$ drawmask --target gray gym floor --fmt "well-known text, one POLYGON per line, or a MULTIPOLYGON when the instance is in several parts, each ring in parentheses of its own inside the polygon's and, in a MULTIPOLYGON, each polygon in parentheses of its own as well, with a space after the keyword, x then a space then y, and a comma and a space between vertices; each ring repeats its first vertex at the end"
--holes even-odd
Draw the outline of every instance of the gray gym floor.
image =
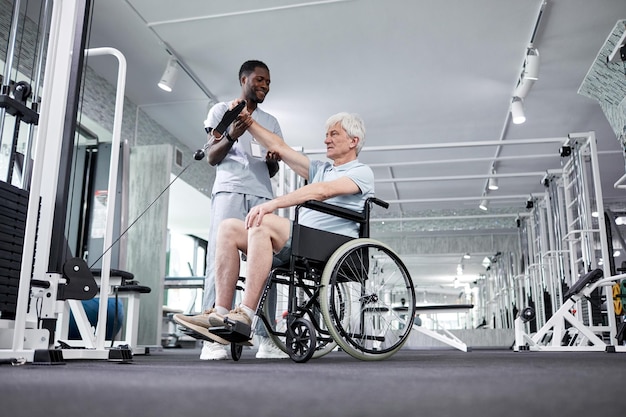
POLYGON ((254 349, 245 349, 240 361, 203 362, 198 359, 199 349, 165 349, 146 355, 136 355, 131 363, 125 364, 102 361, 68 361, 63 365, 0 365, 0 416, 81 416, 88 417, 111 416, 205 416, 294 417, 359 416, 437 416, 472 417, 618 416, 624 413, 624 399, 626 353, 586 353, 514 352, 510 350, 474 350, 466 353, 454 350, 402 350, 388 360, 372 362, 359 361, 340 351, 300 364, 287 360, 262 360, 254 358, 254 349))

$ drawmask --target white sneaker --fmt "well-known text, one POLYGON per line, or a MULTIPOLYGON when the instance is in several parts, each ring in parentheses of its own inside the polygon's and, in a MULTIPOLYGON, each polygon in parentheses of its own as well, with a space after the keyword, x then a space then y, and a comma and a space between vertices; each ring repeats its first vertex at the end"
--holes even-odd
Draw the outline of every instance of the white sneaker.
POLYGON ((284 359, 289 358, 289 355, 276 346, 270 337, 259 337, 260 342, 258 350, 255 357, 261 359, 284 359))
POLYGON ((228 354, 225 346, 219 343, 215 343, 204 341, 203 346, 201 351, 200 360, 224 360, 228 358, 228 354))

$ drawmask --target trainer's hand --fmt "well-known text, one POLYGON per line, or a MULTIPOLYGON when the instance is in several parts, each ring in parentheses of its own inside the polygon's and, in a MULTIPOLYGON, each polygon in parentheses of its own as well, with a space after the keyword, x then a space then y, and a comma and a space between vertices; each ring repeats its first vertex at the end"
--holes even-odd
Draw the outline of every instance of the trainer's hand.
POLYGON ((233 123, 230 134, 233 139, 237 139, 245 132, 252 122, 251 116, 244 120, 239 116, 233 123))
POLYGON ((269 177, 272 178, 278 173, 280 167, 279 165, 279 161, 281 161, 280 155, 277 153, 268 151, 265 158, 266 164, 268 168, 269 177))
MULTIPOLYGON (((247 107, 244 107, 237 117, 235 123, 238 121, 242 123, 241 126, 245 126, 244 131, 251 125, 254 121, 251 116, 251 115, 248 111, 247 107)), ((229 105, 229 110, 234 109, 243 99, 236 99, 231 101, 229 105)))
POLYGON ((281 158, 279 154, 275 152, 268 151, 266 155, 266 161, 274 161, 278 162, 281 161, 281 158))

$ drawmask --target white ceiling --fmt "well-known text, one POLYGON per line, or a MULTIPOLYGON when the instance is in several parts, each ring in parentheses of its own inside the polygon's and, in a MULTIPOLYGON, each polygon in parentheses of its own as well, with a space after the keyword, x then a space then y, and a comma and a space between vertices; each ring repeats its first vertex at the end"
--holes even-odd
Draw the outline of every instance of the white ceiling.
MULTIPOLYGON (((117 48, 128 58, 127 97, 189 147, 196 150, 204 144, 203 122, 211 100, 228 100, 240 96, 237 72, 243 60, 259 59, 269 64, 273 86, 262 108, 278 117, 287 143, 312 151, 323 148, 325 118, 339 111, 358 112, 367 124, 366 147, 359 159, 373 166, 377 180, 377 197, 387 200, 432 199, 437 201, 393 204, 389 211, 394 216, 410 216, 425 212, 466 209, 481 214, 477 209, 494 156, 506 157, 494 163, 498 174, 541 173, 560 166, 557 143, 516 146, 459 146, 443 149, 401 149, 408 146, 447 143, 469 144, 473 142, 564 137, 570 133, 594 131, 598 139, 605 199, 609 201, 625 201, 624 193, 612 186, 624 173, 624 160, 617 140, 597 102, 576 93, 586 74, 617 21, 626 18, 626 0, 548 0, 541 14, 543 0, 332 0, 326 1, 256 0, 188 0, 176 3, 166 0, 111 0, 95 2, 89 47, 107 46, 117 48), (539 77, 525 100, 526 123, 516 126, 509 121, 509 106, 531 38, 541 57, 539 77), (179 76, 173 93, 162 92, 156 85, 171 53, 177 57, 188 72, 179 76), (507 156, 538 155, 532 158, 511 160, 507 156), (418 161, 422 164, 391 165, 418 161), (464 162, 447 161, 462 158, 464 162)), ((528 195, 543 192, 539 174, 499 178, 500 187, 491 203, 491 209, 522 210, 528 195)), ((116 65, 100 60, 91 67, 114 84, 116 65)), ((205 225, 189 215, 176 217, 190 219, 204 236, 205 225)))

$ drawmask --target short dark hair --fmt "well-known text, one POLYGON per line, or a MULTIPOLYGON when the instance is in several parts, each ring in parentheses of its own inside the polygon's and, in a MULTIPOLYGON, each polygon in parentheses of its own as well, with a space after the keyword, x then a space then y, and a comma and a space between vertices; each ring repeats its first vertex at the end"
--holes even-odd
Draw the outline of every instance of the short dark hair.
POLYGON ((242 75, 243 76, 247 76, 255 70, 255 68, 260 67, 265 69, 269 72, 269 69, 267 65, 263 62, 258 60, 248 60, 241 65, 239 72, 239 81, 241 82, 242 75))

